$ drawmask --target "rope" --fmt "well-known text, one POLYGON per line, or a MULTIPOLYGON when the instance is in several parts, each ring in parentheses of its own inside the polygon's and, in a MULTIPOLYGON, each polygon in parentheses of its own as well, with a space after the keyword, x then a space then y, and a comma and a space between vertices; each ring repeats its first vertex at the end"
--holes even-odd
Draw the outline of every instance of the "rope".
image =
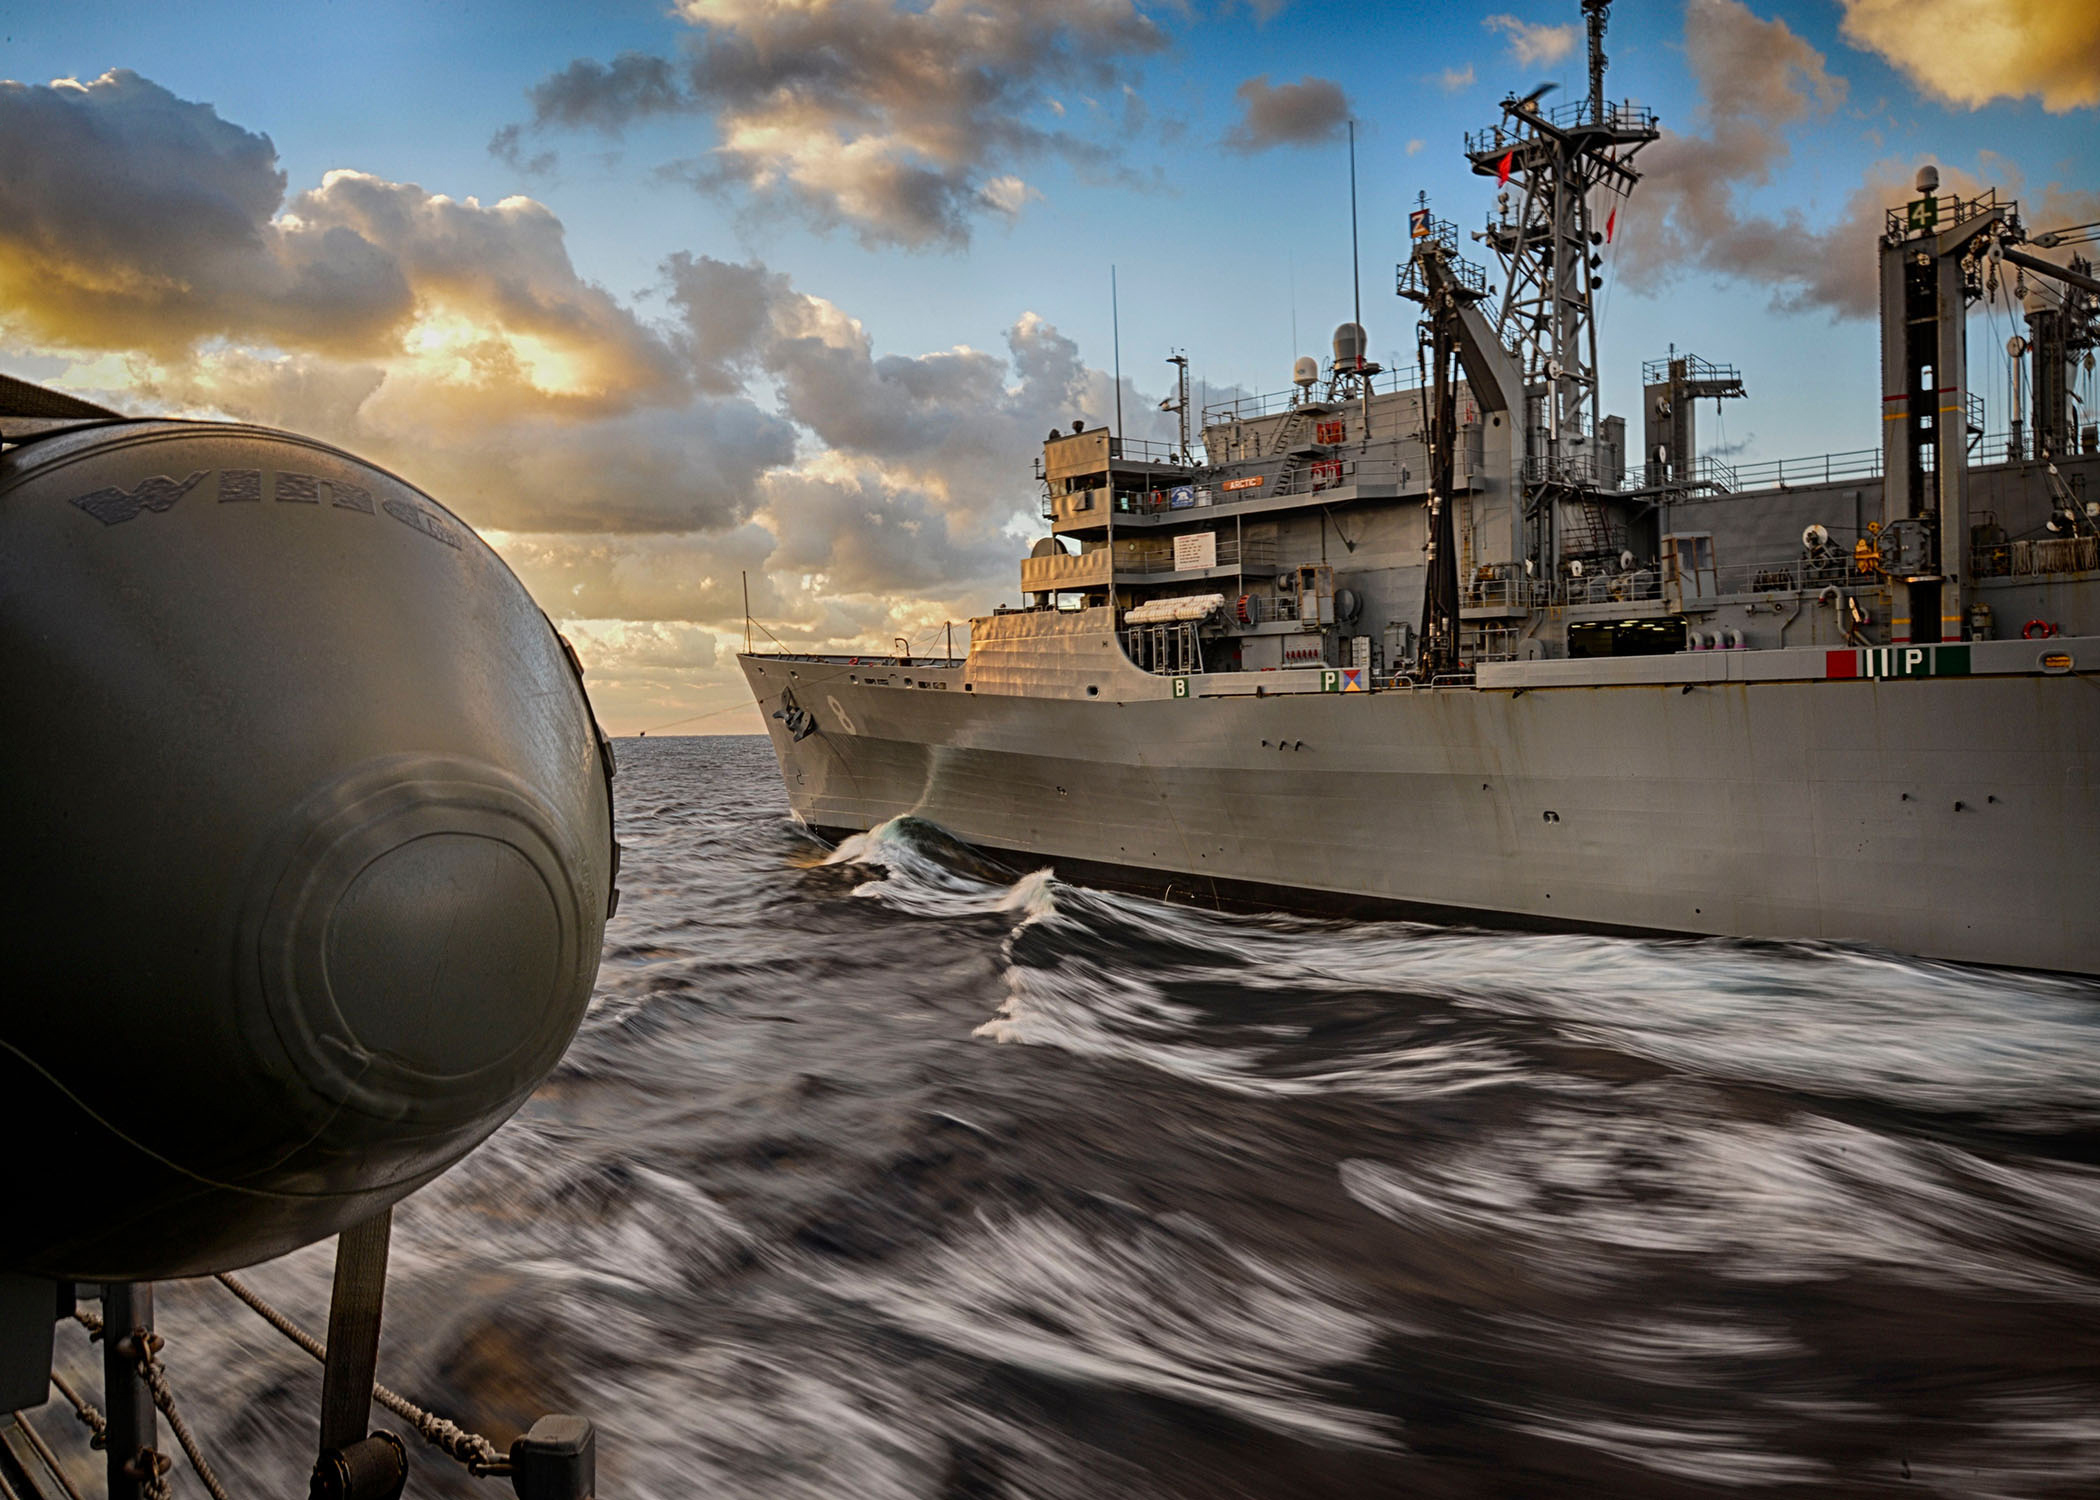
POLYGON ((722 714, 746 710, 756 706, 754 701, 737 701, 721 707, 650 727, 642 731, 643 735, 656 734, 665 729, 718 716, 722 714))
MULTIPOLYGON (((508 1473, 509 1460, 484 1436, 466 1431, 451 1421, 428 1412, 388 1388, 374 1382, 373 1399, 411 1424, 423 1439, 461 1463, 477 1476, 508 1473)), ((326 1347, 269 1304, 249 1286, 230 1273, 219 1273, 215 1279, 312 1358, 326 1364, 326 1347)))
POLYGON ((192 1467, 214 1500, 230 1500, 229 1496, 200 1450, 186 1423, 176 1408, 173 1394, 162 1366, 149 1349, 141 1347, 136 1356, 141 1376, 150 1391, 155 1405, 165 1416, 192 1467))
POLYGON ((73 1407, 77 1417, 91 1432, 91 1448, 99 1451, 107 1447, 107 1420, 101 1411, 78 1394, 65 1377, 54 1371, 51 1376, 52 1384, 73 1407))
MULTIPOLYGON (((156 1408, 164 1415, 195 1472, 215 1500, 231 1500, 179 1412, 163 1366, 156 1356, 162 1340, 150 1331, 141 1336, 133 1335, 133 1360, 156 1408)), ((95 1434, 93 1447, 106 1447, 106 1420, 100 1412, 82 1402, 55 1372, 52 1379, 95 1434)), ((95 1340, 105 1336, 105 1321, 98 1315, 76 1306, 73 1316, 95 1340)), ((143 1481, 144 1492, 153 1500, 170 1500, 163 1469, 143 1481)), ((154 1459, 165 1461, 157 1452, 154 1459)))

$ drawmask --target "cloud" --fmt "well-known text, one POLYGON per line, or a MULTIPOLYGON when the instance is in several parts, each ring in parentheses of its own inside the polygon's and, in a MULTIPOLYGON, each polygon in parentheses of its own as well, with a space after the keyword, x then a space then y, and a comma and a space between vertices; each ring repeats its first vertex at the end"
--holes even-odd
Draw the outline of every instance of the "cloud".
POLYGON ((1243 107, 1242 117, 1223 138, 1227 148, 1247 155, 1279 146, 1307 146, 1338 140, 1351 113, 1349 102, 1337 82, 1308 75, 1297 82, 1271 86, 1265 74, 1242 82, 1235 92, 1243 107))
MULTIPOLYGON (((1619 271, 1652 288, 1695 268, 1769 286, 1778 311, 1822 310, 1839 317, 1873 317, 1879 313, 1878 245, 1887 209, 1911 198, 1917 161, 1880 160, 1868 168, 1829 221, 1813 224, 1800 208, 1760 213, 1745 202, 1788 161, 1787 128, 1829 115, 1846 98, 1845 80, 1829 73, 1825 57, 1779 20, 1762 20, 1737 0, 1692 0, 1686 11, 1686 52, 1702 92, 1705 134, 1666 136, 1638 158, 1646 180, 1619 217, 1619 271)), ((2026 222, 2034 229, 2100 217, 2100 194, 2050 184, 2026 206, 2026 222)), ((2022 194, 2022 175, 2014 163, 1984 152, 1974 173, 1939 162, 1944 193, 1971 198, 1990 185, 2010 194, 2022 194)))
POLYGON ((1487 29, 1504 32, 1508 37, 1510 54, 1516 63, 1524 67, 1546 66, 1558 63, 1572 51, 1580 38, 1581 28, 1575 23, 1556 25, 1529 23, 1507 13, 1485 17, 1483 24, 1487 29))
POLYGON ((1455 93, 1471 87, 1476 83, 1475 67, 1469 63, 1462 68, 1447 68, 1435 77, 1435 82, 1445 93, 1455 93))
POLYGON ((671 61, 631 50, 619 55, 609 66, 592 59, 578 59, 533 86, 528 92, 535 126, 591 127, 611 135, 636 119, 687 112, 693 106, 671 61))
POLYGON ((732 379, 767 378, 777 391, 782 412, 835 452, 873 460, 952 505, 995 509, 1000 524, 1026 509, 1028 498, 1016 479, 1045 429, 1080 415, 1096 416, 1113 406, 1113 391, 1096 394, 1075 344, 1038 316, 1024 315, 1006 332, 1006 356, 964 347, 912 356, 877 355, 863 325, 834 304, 794 289, 788 279, 752 262, 737 266, 704 256, 679 255, 668 264, 672 306, 681 314, 698 361, 732 379))
POLYGON ((1419 154, 1426 147, 1426 142, 1419 138, 1408 140, 1405 149, 1407 155, 1411 157, 1419 154))
POLYGON ((414 314, 414 292, 393 258, 347 229, 324 222, 277 220, 286 182, 269 139, 221 120, 209 105, 188 102, 126 69, 81 84, 65 79, 46 87, 0 82, 0 317, 22 337, 78 347, 143 347, 171 350, 222 332, 310 347, 369 348, 397 336, 414 314))
MULTIPOLYGON (((397 471, 483 531, 557 620, 574 623, 601 709, 614 729, 664 723, 696 695, 731 686, 724 654, 739 642, 746 575, 754 614, 797 649, 864 652, 900 634, 920 641, 1016 592, 1014 561, 1040 523, 1029 461, 1048 426, 1103 419, 1115 404, 1110 380, 1049 322, 1024 312, 991 347, 885 352, 851 313, 763 264, 684 254, 668 258, 650 319, 575 272, 559 218, 529 197, 485 205, 347 169, 291 194, 269 140, 132 74, 113 74, 90 83, 0 92, 0 343, 11 366, 131 412, 235 418, 312 434, 397 471), (56 170, 92 168, 99 191, 68 194, 56 170)), ((1026 202, 1026 185, 1005 173, 976 182, 995 210, 1026 202)), ((1133 433, 1165 436, 1152 396, 1129 383, 1133 433)))
POLYGON ((390 365, 342 363, 319 356, 286 357, 255 350, 218 350, 175 364, 134 369, 129 404, 172 413, 227 417, 321 436, 403 475, 480 529, 606 533, 662 533, 731 527, 748 518, 760 505, 760 477, 797 457, 792 423, 744 398, 688 397, 677 404, 582 412, 530 407, 513 399, 511 375, 499 367, 487 385, 460 381, 451 371, 412 360, 390 365))
POLYGON ((488 149, 490 154, 525 175, 536 177, 551 177, 559 167, 559 154, 552 150, 541 151, 527 157, 522 148, 522 128, 516 124, 510 124, 499 129, 491 139, 488 149))
MULTIPOLYGON (((981 215, 1012 216, 1034 191, 1013 170, 1027 160, 1054 155, 1096 171, 1112 162, 1116 148, 1063 129, 1064 109, 1049 91, 1061 84, 1094 91, 1124 83, 1130 61, 1163 48, 1166 37, 1131 0, 1037 0, 1029 5, 953 0, 920 6, 868 0, 793 5, 779 0, 682 0, 677 13, 694 28, 677 60, 626 52, 608 65, 581 58, 532 88, 530 130, 591 129, 613 134, 640 120, 673 115, 708 116, 716 138, 709 151, 667 166, 666 174, 706 191, 740 194, 759 211, 795 213, 820 228, 845 226, 867 243, 960 247, 981 215)), ((497 148, 515 153, 517 137, 498 132, 497 148)))
POLYGON ((118 70, 86 84, 0 85, 0 325, 19 340, 72 349, 135 351, 177 361, 205 342, 229 340, 345 360, 394 362, 454 371, 461 387, 500 388, 505 399, 539 407, 614 410, 674 393, 682 379, 669 348, 608 294, 579 277, 567 257, 561 224, 548 209, 525 197, 486 206, 356 172, 337 171, 289 201, 272 142, 131 72, 118 70))
POLYGON ((1784 133, 1792 124, 1829 114, 1845 98, 1846 81, 1828 71, 1825 57, 1780 20, 1762 20, 1738 0, 1692 0, 1686 7, 1685 48, 1702 96, 1701 122, 1706 134, 1668 134, 1638 158, 1646 179, 1620 220, 1620 269, 1654 284, 1697 267, 1774 285, 1781 307, 1822 307, 1847 315, 1871 313, 1875 304, 1874 233, 1857 238, 1862 218, 1878 214, 1886 167, 1854 192, 1840 223, 1817 231, 1796 208, 1775 217, 1746 210, 1742 197, 1769 182, 1791 153, 1784 133))
POLYGON ((772 476, 768 519, 780 542, 775 566, 818 576, 826 590, 851 596, 960 591, 973 585, 991 586, 1014 572, 1018 550, 1011 537, 951 514, 935 496, 902 483, 880 466, 833 467, 830 472, 794 472, 772 476))
POLYGON ((566 632, 580 653, 598 670, 631 673, 638 670, 694 671, 714 667, 720 654, 717 636, 714 630, 681 622, 617 621, 583 621, 571 623, 566 632))
POLYGON ((748 578, 753 612, 778 623, 789 609, 790 592, 779 587, 766 566, 779 544, 771 531, 754 521, 725 531, 658 536, 512 533, 495 538, 501 552, 546 609, 557 617, 645 622, 708 623, 724 628, 741 619, 744 586, 748 578))
POLYGON ((1933 96, 1977 110, 1996 99, 2038 98, 2048 112, 2059 113, 2100 104, 2100 6, 2085 0, 1848 0, 1840 32, 1849 43, 1881 55, 1933 96))

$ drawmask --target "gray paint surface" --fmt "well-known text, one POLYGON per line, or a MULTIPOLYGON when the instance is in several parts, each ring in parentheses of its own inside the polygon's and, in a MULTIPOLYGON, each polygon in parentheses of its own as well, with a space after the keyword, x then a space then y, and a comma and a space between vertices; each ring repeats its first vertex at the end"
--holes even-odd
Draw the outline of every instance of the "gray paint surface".
MULTIPOLYGON (((1341 695, 1308 691, 1171 696, 1171 682, 1104 659, 1096 697, 1066 674, 1057 686, 994 682, 997 653, 961 666, 871 668, 808 658, 742 657, 754 693, 770 715, 788 691, 818 726, 800 741, 768 719, 795 815, 818 828, 864 829, 909 814, 985 846, 1192 878, 1238 880, 1479 912, 1492 918, 1752 937, 1853 941, 1966 962, 2100 973, 2100 927, 2088 883, 2100 860, 2100 683, 2085 674, 2040 675, 2023 643, 2000 643, 2013 654, 1973 676, 1898 680, 1728 680, 1731 658, 1768 671, 1821 652, 1691 654, 1639 662, 1647 681, 1569 681, 1570 671, 1636 663, 1512 662, 1501 685, 1341 695)), ((1098 634, 1074 620, 1050 656, 1085 661, 1098 634)), ((2059 641, 2088 667, 2100 660, 2100 640, 2059 641)), ((1280 689, 1318 674, 1274 673, 1280 689)))

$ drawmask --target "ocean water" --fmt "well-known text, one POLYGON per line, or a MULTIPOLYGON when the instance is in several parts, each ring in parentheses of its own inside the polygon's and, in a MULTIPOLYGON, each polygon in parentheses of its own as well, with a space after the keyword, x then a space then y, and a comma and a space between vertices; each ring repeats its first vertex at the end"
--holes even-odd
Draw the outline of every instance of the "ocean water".
MULTIPOLYGON (((589 1016, 557 1075, 483 1150, 398 1210, 381 1380, 503 1441, 549 1409, 583 1412, 600 1424, 600 1494, 613 1497, 913 1497, 1747 1495, 2089 1496, 2100 1492, 2100 986, 1817 945, 1549 936, 1214 914, 990 867, 928 826, 900 822, 827 850, 791 825, 767 742, 723 737, 622 743, 623 898, 589 1016)), ((237 1494, 295 1493, 309 1464, 319 1369, 209 1283, 163 1288, 164 1357, 192 1424, 237 1494)), ((325 1327, 329 1247, 253 1270, 251 1281, 314 1331, 325 1327)), ((420 1449, 410 1494, 508 1494, 420 1449)), ((90 1456, 47 1408, 41 1428, 91 1473, 90 1456)), ((61 1336, 62 1363, 96 1383, 86 1341, 61 1336)))

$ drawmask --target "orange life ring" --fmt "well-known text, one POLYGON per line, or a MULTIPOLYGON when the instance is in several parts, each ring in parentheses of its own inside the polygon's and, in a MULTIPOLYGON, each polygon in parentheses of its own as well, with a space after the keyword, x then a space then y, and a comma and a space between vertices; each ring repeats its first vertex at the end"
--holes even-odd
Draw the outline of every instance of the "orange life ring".
POLYGON ((2055 636, 2058 632, 2058 626, 2039 618, 2028 620, 2023 627, 2022 634, 2023 639, 2030 640, 2055 636))

